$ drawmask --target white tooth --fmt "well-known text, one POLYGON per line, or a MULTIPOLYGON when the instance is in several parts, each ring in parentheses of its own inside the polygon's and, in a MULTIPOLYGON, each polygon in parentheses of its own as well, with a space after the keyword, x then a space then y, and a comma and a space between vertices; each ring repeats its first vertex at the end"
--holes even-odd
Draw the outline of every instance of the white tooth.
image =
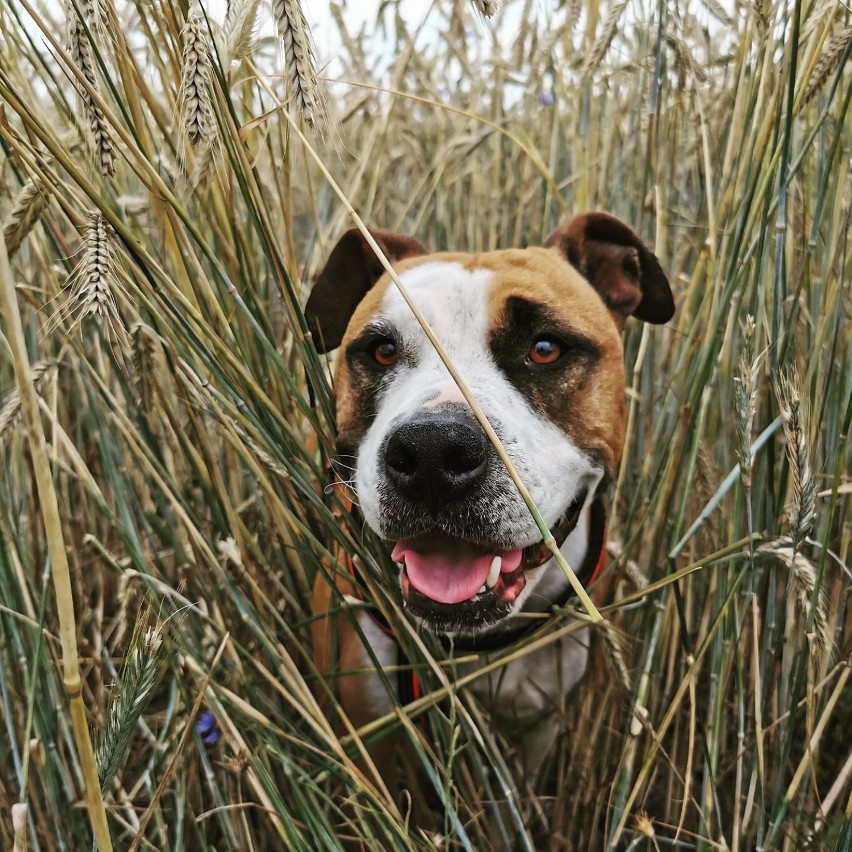
POLYGON ((477 593, 478 594, 482 594, 486 592, 487 590, 485 585, 481 586, 477 593))
POLYGON ((492 561, 486 580, 486 585, 489 589, 494 587, 500 575, 502 562, 502 557, 497 554, 492 561))

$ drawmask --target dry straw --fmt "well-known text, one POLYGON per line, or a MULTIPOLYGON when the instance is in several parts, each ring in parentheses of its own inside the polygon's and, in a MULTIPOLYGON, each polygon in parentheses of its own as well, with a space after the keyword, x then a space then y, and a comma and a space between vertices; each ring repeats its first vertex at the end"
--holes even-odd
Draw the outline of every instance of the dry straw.
POLYGON ((51 562, 59 625, 63 664, 63 681, 69 701, 72 725, 85 788, 86 801, 95 839, 100 852, 111 852, 112 846, 103 799, 100 794, 86 710, 82 697, 82 683, 78 658, 74 601, 65 540, 56 492, 28 356, 23 324, 18 308, 17 299, 5 248, 3 243, 0 248, 0 313, 3 319, 5 336, 11 349, 21 406, 51 562))

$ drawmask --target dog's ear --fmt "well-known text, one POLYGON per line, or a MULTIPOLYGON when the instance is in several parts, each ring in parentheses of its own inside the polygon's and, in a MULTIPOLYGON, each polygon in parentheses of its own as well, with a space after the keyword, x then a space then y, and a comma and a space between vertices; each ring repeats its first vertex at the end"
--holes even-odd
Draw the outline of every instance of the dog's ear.
POLYGON ((556 247, 574 267, 580 271, 598 292, 621 326, 628 314, 652 323, 665 323, 674 315, 674 303, 668 280, 656 257, 633 230, 619 219, 602 212, 592 212, 578 216, 556 229, 545 241, 545 247, 556 247))
MULTIPOLYGON (((339 346, 349 321, 361 300, 381 276, 384 269, 375 253, 359 230, 355 227, 346 232, 334 247, 312 290, 304 311, 317 351, 321 353, 331 351, 339 346)), ((370 233, 388 259, 392 262, 429 253, 426 247, 413 237, 372 228, 370 233)))

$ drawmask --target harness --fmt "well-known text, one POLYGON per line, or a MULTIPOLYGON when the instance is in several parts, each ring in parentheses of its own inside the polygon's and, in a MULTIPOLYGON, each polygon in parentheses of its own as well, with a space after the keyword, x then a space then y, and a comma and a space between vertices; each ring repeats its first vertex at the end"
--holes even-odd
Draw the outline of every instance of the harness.
MULTIPOLYGON (((600 576, 606 564, 606 513, 601 496, 596 496, 590 507, 589 544, 583 561, 574 573, 585 589, 591 587, 600 576)), ((371 608, 369 612, 374 622, 387 636, 395 641, 397 649, 397 690, 400 703, 404 705, 422 697, 422 688, 419 679, 389 623, 377 609, 371 608)), ((525 619, 516 627, 491 632, 484 636, 454 641, 454 648, 463 652, 491 652, 503 649, 527 636, 541 625, 541 620, 525 619)), ((348 572, 356 582, 355 591, 364 583, 351 555, 346 553, 345 564, 348 572)), ((574 595, 573 589, 569 586, 564 595, 553 603, 554 607, 563 608, 574 595)))

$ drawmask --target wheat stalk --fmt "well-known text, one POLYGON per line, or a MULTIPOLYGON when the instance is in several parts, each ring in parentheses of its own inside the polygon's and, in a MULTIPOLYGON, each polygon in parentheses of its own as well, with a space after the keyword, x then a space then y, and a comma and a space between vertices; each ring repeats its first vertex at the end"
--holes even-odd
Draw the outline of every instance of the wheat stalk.
POLYGON ((494 16, 499 9, 499 3, 495 0, 471 0, 472 3, 475 9, 486 18, 490 18, 494 16))
MULTIPOLYGON (((86 85, 81 81, 77 81, 75 86, 84 112, 89 130, 90 138, 99 170, 105 177, 115 177, 117 155, 106 118, 86 85)), ((92 48, 81 16, 83 12, 76 9, 72 0, 67 0, 65 12, 66 16, 66 47, 71 59, 84 79, 93 90, 99 91, 92 48)))
POLYGON ((283 42, 288 96, 291 103, 295 104, 297 113, 308 128, 313 129, 325 118, 325 100, 318 81, 313 48, 308 27, 299 0, 273 0, 273 12, 278 33, 283 42))
POLYGON ((627 6, 628 0, 619 0, 612 8, 583 65, 581 75, 582 81, 587 82, 594 70, 600 66, 618 29, 618 25, 622 15, 627 6))
POLYGON ((611 622, 603 619, 598 625, 602 631, 603 646, 607 656, 617 675, 619 683, 626 692, 630 692, 632 686, 630 674, 625 661, 623 642, 618 632, 611 622))
POLYGON ((183 168, 189 172, 189 152, 192 150, 195 164, 192 180, 194 184, 201 182, 206 175, 210 165, 215 162, 218 138, 215 114, 210 91, 212 72, 209 45, 204 25, 203 13, 198 5, 194 5, 189 11, 180 35, 182 46, 181 81, 178 95, 179 157, 183 168))
MULTIPOLYGON (((17 420, 21 412, 21 400, 20 393, 16 390, 12 390, 0 409, 0 442, 2 442, 6 434, 17 420)), ((31 377, 34 388, 38 390, 44 382, 46 375, 52 374, 58 365, 56 360, 38 362, 31 367, 31 377)))
POLYGON ((757 32, 761 39, 765 38, 768 34, 770 29, 772 8, 771 5, 771 0, 752 0, 752 6, 755 15, 757 32))
POLYGON ((12 356, 26 433, 51 563, 62 651, 63 681, 70 707, 72 726, 85 788, 86 801, 97 846, 100 852, 111 852, 112 846, 104 804, 98 786, 92 745, 82 693, 82 682, 78 657, 76 620, 70 570, 58 501, 43 427, 38 408, 38 399, 33 383, 24 330, 4 243, 0 247, 0 317, 12 356))
POLYGON ((157 339, 153 330, 141 323, 137 323, 131 330, 133 377, 133 382, 136 393, 140 412, 151 412, 154 404, 154 394, 157 371, 156 356, 157 339))
POLYGON ((706 70, 695 58, 686 43, 674 33, 668 33, 667 40, 676 53, 675 66, 679 82, 679 90, 684 89, 684 82, 689 72, 699 82, 707 82, 708 78, 706 70))
POLYGON ((147 627, 148 614, 146 610, 138 619, 131 638, 124 669, 118 688, 114 693, 107 714, 107 719, 100 741, 97 754, 98 776, 104 792, 121 768, 131 743, 138 722, 159 683, 164 667, 163 663, 165 658, 163 636, 159 626, 147 627))
POLYGON ((841 60, 852 37, 852 26, 830 39, 824 48, 809 80, 804 99, 805 104, 809 103, 820 91, 828 78, 832 75, 839 65, 841 60))
POLYGON ((12 257, 39 220, 47 204, 47 197, 39 183, 32 180, 27 180, 22 187, 8 216, 3 225, 3 236, 6 246, 7 254, 12 257))
POLYGON ((786 442, 786 451, 793 483, 793 500, 789 510, 790 534, 795 546, 799 546, 809 534, 813 526, 816 508, 816 485, 812 477, 806 438, 806 426, 801 406, 798 376, 794 370, 789 373, 781 375, 776 385, 776 391, 781 411, 786 442))
POLYGON ((89 25, 93 32, 102 37, 106 35, 109 17, 109 8, 107 4, 107 0, 77 0, 77 7, 80 13, 89 25))
POLYGON ((770 557, 786 567, 791 568, 796 605, 802 619, 806 624, 812 616, 815 636, 820 650, 827 651, 831 646, 831 640, 826 609, 827 601, 824 590, 820 589, 816 597, 816 604, 814 608, 814 594, 816 586, 817 574, 815 567, 797 548, 791 539, 783 538, 759 547, 756 553, 770 557))
POLYGON ((719 21, 727 26, 731 26, 734 22, 733 20, 719 0, 702 0, 702 3, 719 21))
POLYGON ((246 58, 252 54, 255 48, 256 38, 256 26, 259 7, 259 0, 235 0, 230 4, 223 27, 225 52, 230 61, 238 61, 246 58))
POLYGON ((734 377, 736 423, 738 440, 738 454, 742 481, 746 489, 751 489, 751 472, 752 464, 751 439, 756 408, 757 390, 757 382, 760 358, 755 356, 754 347, 755 323, 752 315, 747 315, 742 328, 742 346, 738 367, 738 375, 734 377))
POLYGON ((126 331, 118 309, 115 293, 123 290, 116 274, 116 262, 112 244, 114 233, 111 226, 102 214, 98 211, 90 214, 86 230, 82 259, 67 281, 66 289, 70 291, 65 306, 65 311, 72 321, 72 329, 90 316, 103 320, 111 333, 122 345, 126 343, 126 331))

